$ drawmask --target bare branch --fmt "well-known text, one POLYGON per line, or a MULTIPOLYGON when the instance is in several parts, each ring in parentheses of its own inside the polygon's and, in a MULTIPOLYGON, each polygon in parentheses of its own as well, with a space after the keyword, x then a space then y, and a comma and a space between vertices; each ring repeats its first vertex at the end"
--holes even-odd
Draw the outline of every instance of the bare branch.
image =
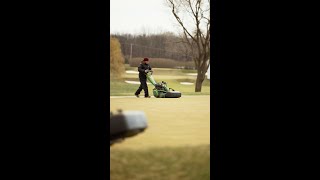
POLYGON ((173 0, 167 0, 171 3, 172 7, 172 12, 175 17, 180 25, 181 25, 185 33, 186 32, 193 40, 194 38, 193 37, 185 27, 183 23, 180 18, 175 11, 175 3, 174 5, 173 0))
POLYGON ((186 43, 190 48, 196 68, 197 68, 198 74, 196 83, 196 87, 195 91, 200 93, 201 89, 201 85, 203 81, 205 76, 205 72, 206 72, 210 64, 210 17, 207 15, 210 15, 210 0, 166 0, 170 7, 174 16, 182 28, 184 37, 186 43), (179 11, 180 11, 179 7, 184 8, 184 12, 188 13, 194 21, 196 29, 195 30, 187 29, 186 25, 183 21, 183 16, 180 16, 179 11))

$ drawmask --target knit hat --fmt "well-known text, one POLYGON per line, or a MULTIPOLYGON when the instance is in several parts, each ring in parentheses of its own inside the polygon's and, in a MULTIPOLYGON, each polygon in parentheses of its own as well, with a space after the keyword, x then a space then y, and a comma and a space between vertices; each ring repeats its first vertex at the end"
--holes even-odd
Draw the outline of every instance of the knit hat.
POLYGON ((144 58, 143 61, 149 61, 149 59, 148 58, 144 58))

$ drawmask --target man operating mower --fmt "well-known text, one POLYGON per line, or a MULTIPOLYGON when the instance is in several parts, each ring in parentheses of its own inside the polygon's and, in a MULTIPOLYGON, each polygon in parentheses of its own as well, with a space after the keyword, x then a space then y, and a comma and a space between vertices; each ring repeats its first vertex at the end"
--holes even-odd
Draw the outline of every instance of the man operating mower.
POLYGON ((146 73, 147 73, 152 70, 151 66, 149 64, 149 60, 148 58, 144 58, 141 62, 138 68, 139 74, 140 85, 136 92, 135 91, 135 96, 139 98, 139 95, 141 92, 143 88, 145 94, 145 98, 150 98, 148 90, 147 81, 146 73))

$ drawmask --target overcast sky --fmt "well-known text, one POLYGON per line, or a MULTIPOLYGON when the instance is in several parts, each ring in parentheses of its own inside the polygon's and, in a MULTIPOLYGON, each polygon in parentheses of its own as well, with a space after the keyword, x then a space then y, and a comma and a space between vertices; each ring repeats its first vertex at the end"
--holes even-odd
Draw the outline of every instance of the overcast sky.
POLYGON ((110 34, 118 33, 139 34, 145 33, 149 34, 165 32, 172 32, 176 34, 181 31, 181 27, 178 25, 176 20, 172 14, 170 8, 165 5, 165 0, 110 0, 110 34))

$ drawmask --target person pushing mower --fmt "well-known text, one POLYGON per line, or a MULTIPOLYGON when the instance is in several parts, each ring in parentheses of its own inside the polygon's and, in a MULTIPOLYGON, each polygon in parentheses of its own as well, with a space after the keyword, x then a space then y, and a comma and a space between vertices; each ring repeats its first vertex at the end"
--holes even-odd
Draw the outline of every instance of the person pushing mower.
POLYGON ((147 81, 146 73, 153 70, 149 64, 149 60, 148 58, 144 58, 141 62, 138 68, 139 74, 140 85, 136 92, 135 91, 135 96, 139 98, 139 95, 141 92, 143 88, 145 94, 145 98, 150 98, 148 90, 147 81))

